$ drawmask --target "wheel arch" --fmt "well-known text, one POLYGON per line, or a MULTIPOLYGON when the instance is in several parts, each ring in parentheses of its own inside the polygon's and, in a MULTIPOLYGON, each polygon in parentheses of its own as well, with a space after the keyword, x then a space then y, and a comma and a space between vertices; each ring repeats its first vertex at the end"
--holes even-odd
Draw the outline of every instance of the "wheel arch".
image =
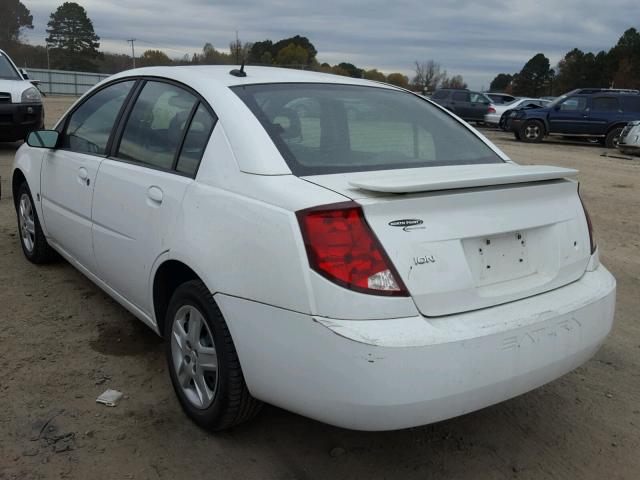
POLYGON ((162 337, 164 334, 164 324, 166 315, 171 297, 177 288, 184 283, 193 280, 205 281, 191 267, 179 260, 173 259, 166 259, 156 269, 153 277, 152 290, 153 310, 156 321, 158 332, 162 337))
POLYGON ((617 128, 624 128, 627 124, 629 122, 617 122, 619 123, 615 123, 609 126, 607 130, 607 135, 613 130, 617 128))
POLYGON ((541 125, 543 129, 543 135, 546 136, 549 134, 550 130, 549 124, 547 118, 543 118, 533 117, 534 118, 529 118, 525 120, 525 124, 527 120, 528 121, 535 121, 541 124, 541 125))
POLYGON ((13 172, 12 179, 12 195, 14 203, 14 207, 18 202, 17 194, 21 184, 26 182, 28 184, 27 178, 20 168, 15 168, 13 172))

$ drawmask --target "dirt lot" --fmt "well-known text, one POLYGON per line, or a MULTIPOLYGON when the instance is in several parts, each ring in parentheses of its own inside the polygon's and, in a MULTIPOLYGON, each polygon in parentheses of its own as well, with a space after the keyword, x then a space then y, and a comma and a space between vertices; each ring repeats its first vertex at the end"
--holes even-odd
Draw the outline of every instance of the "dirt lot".
MULTIPOLYGON (((602 259, 618 279, 618 302, 614 331, 594 359, 574 372, 538 390, 478 412, 430 426, 388 433, 362 433, 335 428, 268 406, 254 422, 226 433, 213 435, 196 428, 182 413, 169 384, 159 338, 64 261, 41 269, 26 262, 20 249, 10 191, 10 165, 17 145, 0 144, 0 171, 3 195, 0 208, 0 479, 65 478, 221 478, 284 479, 391 478, 640 479, 640 161, 601 157, 602 146, 552 143, 530 146, 515 142, 510 136, 493 131, 487 134, 517 162, 553 164, 581 169, 582 193, 593 217, 602 259), (122 390, 127 397, 114 409, 98 405, 94 399, 107 388, 122 390)), ((68 106, 68 99, 47 99, 48 125, 68 106)))

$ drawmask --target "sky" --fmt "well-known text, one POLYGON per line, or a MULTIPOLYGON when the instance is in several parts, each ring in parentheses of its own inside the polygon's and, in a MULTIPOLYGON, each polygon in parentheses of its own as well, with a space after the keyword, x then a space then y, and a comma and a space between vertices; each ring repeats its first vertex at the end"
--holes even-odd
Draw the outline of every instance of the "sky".
MULTIPOLYGON (((318 51, 318 61, 333 64, 345 61, 363 68, 376 68, 386 73, 401 72, 411 77, 414 61, 436 60, 450 74, 461 74, 472 89, 487 88, 497 72, 513 73, 519 71, 527 60, 541 51, 555 64, 572 48, 577 47, 585 51, 598 51, 612 47, 628 27, 640 28, 640 2, 628 0, 597 1, 593 0, 486 0, 482 3, 468 0, 450 0, 445 2, 402 0, 270 0, 224 0, 220 1, 192 0, 131 0, 123 1, 77 0, 87 11, 101 40, 101 50, 118 53, 131 53, 127 38, 136 38, 136 55, 147 49, 160 49, 172 58, 199 51, 207 41, 226 52, 237 31, 241 42, 252 42, 266 39, 277 40, 298 34, 309 38, 318 51)), ((50 14, 63 0, 22 0, 34 17, 34 30, 26 30, 26 37, 31 44, 43 44, 50 14)))

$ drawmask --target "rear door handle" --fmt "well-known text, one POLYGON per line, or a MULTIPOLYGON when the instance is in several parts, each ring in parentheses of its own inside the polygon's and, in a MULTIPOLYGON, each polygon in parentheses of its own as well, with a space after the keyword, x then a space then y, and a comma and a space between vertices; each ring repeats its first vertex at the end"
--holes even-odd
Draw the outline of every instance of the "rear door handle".
POLYGON ((152 186, 148 188, 147 193, 148 198, 153 202, 157 204, 161 204, 163 200, 163 192, 159 187, 155 186, 152 186))
POLYGON ((78 170, 78 177, 82 183, 84 183, 87 185, 91 184, 90 183, 88 172, 85 167, 80 167, 78 170))

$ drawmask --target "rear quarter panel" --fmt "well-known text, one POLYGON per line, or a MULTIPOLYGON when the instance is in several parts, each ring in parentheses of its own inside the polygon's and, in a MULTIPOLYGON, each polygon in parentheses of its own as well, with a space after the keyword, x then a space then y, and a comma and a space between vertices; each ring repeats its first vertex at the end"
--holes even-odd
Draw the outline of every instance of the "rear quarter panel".
POLYGON ((255 175, 241 172, 223 127, 220 123, 215 129, 195 182, 189 188, 183 202, 182 219, 169 253, 170 258, 186 263, 200 276, 211 291, 247 299, 302 313, 349 319, 371 319, 390 318, 415 314, 415 306, 410 298, 394 298, 357 294, 324 279, 310 269, 304 244, 295 212, 305 208, 349 200, 344 196, 292 175, 255 175))

